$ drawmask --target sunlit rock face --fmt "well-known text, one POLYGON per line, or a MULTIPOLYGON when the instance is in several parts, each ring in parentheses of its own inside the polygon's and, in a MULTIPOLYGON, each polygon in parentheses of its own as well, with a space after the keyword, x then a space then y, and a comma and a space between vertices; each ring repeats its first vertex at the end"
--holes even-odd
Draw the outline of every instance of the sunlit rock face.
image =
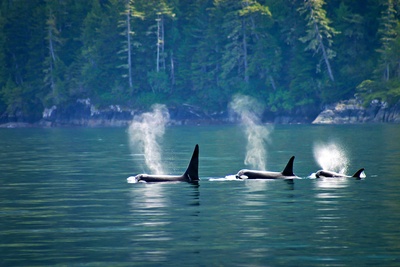
POLYGON ((364 123, 372 122, 374 123, 385 122, 400 123, 400 102, 390 108, 387 103, 377 100, 372 101, 368 107, 363 107, 360 101, 354 99, 343 101, 329 106, 324 109, 317 117, 313 122, 313 124, 341 124, 364 123))

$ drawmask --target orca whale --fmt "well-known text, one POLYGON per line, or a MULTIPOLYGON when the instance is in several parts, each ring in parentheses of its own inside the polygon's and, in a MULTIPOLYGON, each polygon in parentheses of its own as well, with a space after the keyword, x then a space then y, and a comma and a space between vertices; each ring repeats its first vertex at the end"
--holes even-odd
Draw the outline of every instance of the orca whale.
POLYGON ((294 156, 292 156, 289 160, 286 166, 283 171, 279 172, 264 171, 252 170, 245 169, 241 170, 236 174, 236 178, 239 179, 295 179, 299 178, 293 172, 293 168, 294 156))
POLYGON ((331 178, 335 177, 340 178, 350 178, 355 177, 353 178, 361 179, 361 175, 364 170, 364 168, 361 168, 351 176, 350 176, 343 174, 337 173, 332 171, 320 170, 315 173, 316 178, 331 178))
POLYGON ((180 181, 192 183, 198 183, 199 179, 198 173, 199 159, 199 147, 196 143, 192 157, 186 170, 182 175, 160 175, 140 174, 127 178, 128 182, 145 182, 149 183, 156 182, 175 182, 180 181))

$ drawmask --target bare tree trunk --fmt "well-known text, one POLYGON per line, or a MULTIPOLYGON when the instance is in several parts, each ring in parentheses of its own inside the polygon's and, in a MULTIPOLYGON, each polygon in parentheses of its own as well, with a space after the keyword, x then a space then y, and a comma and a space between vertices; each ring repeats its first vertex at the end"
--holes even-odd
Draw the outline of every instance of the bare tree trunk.
POLYGON ((171 52, 170 62, 171 66, 171 84, 174 85, 175 83, 174 67, 173 53, 171 52))
POLYGON ((248 66, 247 49, 246 32, 245 25, 245 21, 246 20, 242 19, 242 23, 243 39, 243 57, 244 63, 243 61, 244 71, 244 79, 247 84, 249 81, 248 70, 248 66))
POLYGON ((384 74, 385 78, 385 81, 389 81, 390 77, 390 68, 389 63, 386 63, 385 76, 384 74))
POLYGON ((17 61, 16 57, 14 53, 12 53, 13 64, 16 71, 15 70, 15 75, 14 80, 15 78, 15 83, 18 85, 23 85, 24 83, 22 76, 20 73, 19 66, 17 62, 17 61))
POLYGON ((398 61, 398 67, 397 72, 397 76, 400 77, 400 61, 398 61))
POLYGON ((165 40, 164 23, 164 15, 161 15, 161 60, 164 71, 166 68, 165 55, 164 52, 165 54, 164 38, 165 40))
POLYGON ((274 80, 272 76, 270 74, 269 76, 270 82, 272 87, 275 92, 276 90, 276 85, 274 80))
POLYGON ((318 41, 322 50, 323 57, 327 67, 328 73, 329 76, 332 81, 334 81, 334 78, 332 70, 330 64, 329 59, 327 54, 326 49, 323 43, 323 41, 321 35, 319 31, 319 28, 316 22, 314 20, 314 25, 316 30, 318 41))
POLYGON ((54 99, 56 98, 55 85, 53 71, 53 64, 55 61, 55 54, 54 50, 53 41, 52 31, 50 27, 49 28, 49 33, 48 31, 49 37, 49 48, 50 58, 49 62, 50 66, 50 85, 52 92, 53 97, 54 99))
POLYGON ((156 71, 159 72, 160 68, 159 69, 160 61, 160 16, 159 14, 157 20, 156 18, 157 24, 157 52, 156 67, 156 71))
POLYGON ((54 50, 53 41, 52 31, 50 27, 49 28, 49 49, 50 55, 53 61, 55 61, 55 54, 54 50))
MULTIPOLYGON (((259 40, 259 38, 258 34, 254 31, 256 27, 255 28, 255 23, 253 15, 250 15, 251 27, 253 31, 253 33, 257 40, 259 40)), ((243 1, 242 5, 245 7, 249 7, 249 1, 243 1)))
POLYGON ((130 9, 127 13, 127 36, 128 54, 128 71, 129 83, 129 87, 131 90, 133 86, 132 75, 132 70, 131 53, 131 39, 130 35, 131 31, 130 20, 130 9))

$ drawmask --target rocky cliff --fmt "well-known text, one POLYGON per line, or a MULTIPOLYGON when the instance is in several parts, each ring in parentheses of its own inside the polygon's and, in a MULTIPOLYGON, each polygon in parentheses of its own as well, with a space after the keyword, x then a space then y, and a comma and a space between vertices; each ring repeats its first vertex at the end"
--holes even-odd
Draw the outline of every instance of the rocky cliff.
POLYGON ((343 124, 366 123, 400 123, 400 100, 396 105, 389 107, 388 103, 377 100, 372 101, 368 107, 364 107, 360 101, 355 99, 351 99, 327 106, 315 119, 312 123, 315 124, 343 124))

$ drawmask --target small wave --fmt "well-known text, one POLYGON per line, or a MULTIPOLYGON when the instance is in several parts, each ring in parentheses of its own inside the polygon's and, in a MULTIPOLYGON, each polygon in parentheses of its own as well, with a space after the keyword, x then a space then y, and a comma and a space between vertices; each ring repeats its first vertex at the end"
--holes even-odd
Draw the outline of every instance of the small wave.
POLYGON ((136 176, 131 176, 127 178, 127 183, 138 183, 138 179, 137 181, 136 176))
POLYGON ((209 178, 209 181, 230 181, 234 180, 241 181, 241 179, 237 179, 236 176, 237 175, 227 175, 227 176, 219 178, 209 178))
POLYGON ((305 178, 316 179, 317 178, 316 175, 316 173, 311 173, 310 175, 305 178))

